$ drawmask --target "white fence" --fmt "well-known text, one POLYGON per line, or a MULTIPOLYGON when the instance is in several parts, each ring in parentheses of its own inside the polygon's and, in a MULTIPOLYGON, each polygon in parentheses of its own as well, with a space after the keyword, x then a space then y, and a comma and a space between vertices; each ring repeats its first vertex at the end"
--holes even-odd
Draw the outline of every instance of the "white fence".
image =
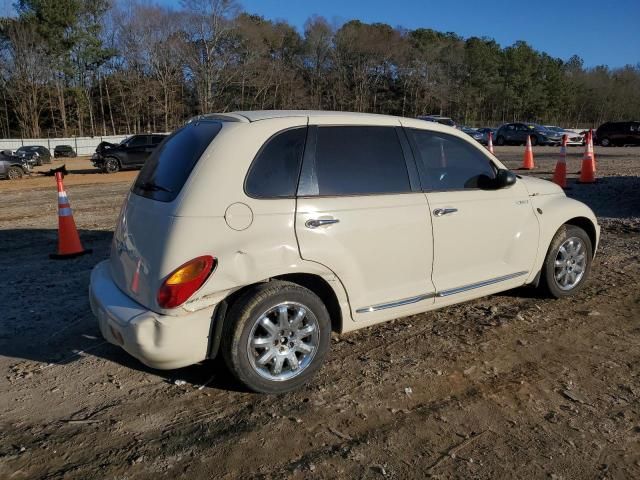
POLYGON ((0 151, 5 150, 10 150, 14 151, 20 147, 26 145, 37 145, 47 147, 53 153, 53 149, 58 145, 70 145, 78 155, 90 155, 94 153, 99 143, 105 141, 112 143, 119 143, 131 135, 119 135, 115 136, 78 137, 64 138, 50 138, 28 139, 0 139, 0 151))

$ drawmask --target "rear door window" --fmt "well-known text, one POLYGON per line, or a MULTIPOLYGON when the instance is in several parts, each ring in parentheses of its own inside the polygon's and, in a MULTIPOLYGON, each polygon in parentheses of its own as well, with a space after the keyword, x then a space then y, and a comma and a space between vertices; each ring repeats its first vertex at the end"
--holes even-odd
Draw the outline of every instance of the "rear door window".
POLYGON ((323 196, 387 194, 412 192, 406 164, 398 135, 393 127, 371 126, 335 126, 325 127, 321 126, 318 129, 314 171, 317 182, 317 194, 323 196))
POLYGON ((245 184, 245 190, 248 196, 255 198, 289 198, 295 196, 300 168, 306 137, 307 127, 286 130, 271 137, 262 148, 251 165, 245 184))
POLYGON ((135 194, 160 201, 169 202, 176 198, 200 157, 222 128, 222 122, 216 121, 201 120, 186 125, 175 132, 163 143, 156 148, 145 163, 132 189, 135 194))

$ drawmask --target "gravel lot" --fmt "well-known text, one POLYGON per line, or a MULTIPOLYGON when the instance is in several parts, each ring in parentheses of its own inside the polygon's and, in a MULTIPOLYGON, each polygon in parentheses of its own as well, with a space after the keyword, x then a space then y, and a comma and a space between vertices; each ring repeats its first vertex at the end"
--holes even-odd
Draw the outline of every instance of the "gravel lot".
MULTIPOLYGON (((88 307, 87 290, 91 268, 106 257, 119 206, 136 173, 95 174, 86 158, 66 161, 70 173, 65 182, 83 242, 94 254, 65 262, 48 260, 57 242, 56 192, 53 178, 39 176, 14 182, 0 181, 0 258, 2 313, 0 325, 0 478, 120 478, 384 478, 640 478, 640 148, 596 149, 600 181, 595 185, 574 185, 583 149, 569 149, 571 188, 566 193, 591 205, 602 223, 602 241, 589 285, 577 296, 560 302, 538 297, 533 289, 521 289, 426 314, 409 317, 334 338, 330 358, 315 380, 303 390, 278 397, 245 393, 228 376, 221 362, 214 361, 176 371, 152 371, 102 339, 88 307)), ((559 149, 537 147, 535 175, 550 179, 559 149)), ((513 169, 520 165, 523 147, 498 147, 497 156, 513 169)))

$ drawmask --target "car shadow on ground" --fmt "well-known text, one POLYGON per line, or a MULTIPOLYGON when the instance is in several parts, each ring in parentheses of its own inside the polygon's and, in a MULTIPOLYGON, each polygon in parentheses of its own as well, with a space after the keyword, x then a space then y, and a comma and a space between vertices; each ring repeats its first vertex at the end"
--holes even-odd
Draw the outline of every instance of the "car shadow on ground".
POLYGON ((3 304, 3 317, 0 323, 0 355, 14 360, 11 365, 27 361, 39 364, 28 366, 30 370, 68 365, 80 361, 86 356, 94 356, 108 360, 124 367, 158 376, 169 383, 182 380, 197 386, 205 385, 209 388, 238 391, 246 391, 229 373, 220 357, 181 369, 165 371, 149 368, 118 347, 104 341, 88 303, 88 289, 91 269, 98 263, 107 258, 112 236, 112 231, 92 230, 80 230, 80 236, 84 247, 93 250, 90 254, 67 260, 51 260, 48 255, 55 252, 57 243, 57 231, 41 229, 20 229, 16 230, 0 230, 0 247, 11 254, 0 259, 0 271, 4 271, 3 304))

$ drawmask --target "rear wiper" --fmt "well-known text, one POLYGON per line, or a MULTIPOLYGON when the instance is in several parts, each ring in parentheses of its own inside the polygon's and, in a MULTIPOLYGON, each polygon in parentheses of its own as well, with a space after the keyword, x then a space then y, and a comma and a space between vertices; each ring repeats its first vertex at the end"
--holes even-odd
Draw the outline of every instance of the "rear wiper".
POLYGON ((139 183, 138 187, 143 190, 150 191, 162 191, 170 193, 172 193, 172 190, 160 185, 150 182, 144 182, 140 184, 139 183))

